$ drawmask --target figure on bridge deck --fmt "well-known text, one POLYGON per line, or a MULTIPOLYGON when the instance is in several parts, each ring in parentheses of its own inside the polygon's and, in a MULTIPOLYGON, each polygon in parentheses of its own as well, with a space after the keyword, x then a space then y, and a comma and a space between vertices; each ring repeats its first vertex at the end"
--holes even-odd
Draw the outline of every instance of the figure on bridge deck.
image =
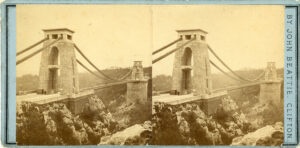
POLYGON ((193 29, 191 30, 177 30, 179 36, 182 40, 177 43, 177 47, 179 47, 186 42, 191 41, 190 43, 175 52, 175 56, 173 68, 172 81, 172 89, 180 95, 194 93, 195 96, 200 95, 200 96, 208 94, 211 94, 212 87, 211 72, 209 58, 208 53, 208 49, 206 41, 206 36, 207 32, 200 29, 193 29))
POLYGON ((56 29, 47 29, 43 30, 46 37, 48 37, 48 40, 44 42, 44 47, 56 41, 58 41, 42 51, 39 75, 39 90, 44 94, 50 94, 59 92, 64 95, 70 95, 79 92, 79 86, 77 66, 74 44, 72 40, 73 31, 69 29, 65 28, 60 28, 56 29))

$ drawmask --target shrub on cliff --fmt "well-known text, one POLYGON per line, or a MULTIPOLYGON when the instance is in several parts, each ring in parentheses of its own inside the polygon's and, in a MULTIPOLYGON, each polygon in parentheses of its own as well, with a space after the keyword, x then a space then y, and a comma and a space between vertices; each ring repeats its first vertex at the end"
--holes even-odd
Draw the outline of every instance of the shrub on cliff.
POLYGON ((244 127, 246 131, 247 130, 246 126, 248 122, 245 120, 243 115, 236 112, 230 111, 226 111, 221 107, 213 116, 207 115, 200 109, 199 105, 190 103, 184 105, 178 106, 172 106, 161 104, 155 104, 154 108, 155 112, 153 116, 153 138, 152 144, 159 145, 227 145, 231 144, 232 139, 238 136, 243 135, 244 127))
POLYGON ((16 122, 16 128, 17 132, 16 135, 16 139, 18 143, 18 145, 25 145, 29 144, 34 145, 44 145, 53 144, 52 141, 46 131, 46 127, 45 122, 43 116, 36 105, 28 103, 24 103, 21 107, 21 109, 22 113, 18 114, 16 122))
POLYGON ((60 103, 54 103, 50 105, 39 105, 39 106, 29 103, 24 103, 21 105, 22 111, 17 113, 17 138, 18 144, 29 145, 89 145, 98 144, 103 136, 109 135, 110 133, 115 132, 118 128, 118 123, 114 120, 109 112, 103 111, 104 107, 100 104, 104 104, 96 98, 98 97, 93 96, 90 101, 88 105, 90 108, 85 110, 91 114, 84 114, 80 116, 72 114, 64 104, 60 103))
POLYGON ((152 129, 153 134, 151 144, 158 145, 186 145, 188 141, 184 141, 182 138, 180 133, 176 114, 173 112, 172 111, 171 107, 165 106, 155 106, 155 110, 156 114, 154 115, 153 116, 152 129))
POLYGON ((145 122, 143 121, 151 120, 152 114, 151 101, 148 101, 144 103, 139 102, 135 103, 134 107, 128 112, 129 118, 129 125, 138 124, 145 122))
POLYGON ((212 115, 215 120, 222 123, 226 121, 230 117, 230 113, 229 112, 224 110, 224 108, 220 105, 217 109, 216 111, 217 112, 212 115))

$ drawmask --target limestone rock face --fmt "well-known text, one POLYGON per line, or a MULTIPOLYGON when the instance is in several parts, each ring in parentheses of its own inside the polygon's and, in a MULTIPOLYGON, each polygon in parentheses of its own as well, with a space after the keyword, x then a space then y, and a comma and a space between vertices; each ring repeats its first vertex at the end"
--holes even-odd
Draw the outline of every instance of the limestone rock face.
POLYGON ((238 145, 257 146, 277 146, 282 144, 283 142, 283 126, 282 122, 278 122, 274 125, 268 125, 253 132, 247 134, 243 136, 234 138, 232 144, 230 145, 238 145))
POLYGON ((72 114, 65 104, 61 103, 55 103, 48 105, 37 105, 29 103, 25 103, 21 104, 21 111, 17 113, 17 138, 18 144, 23 145, 94 145, 99 143, 101 138, 115 132, 119 130, 118 123, 114 119, 110 113, 104 109, 105 107, 102 102, 96 95, 90 98, 88 107, 83 114, 77 115, 72 114))
MULTIPOLYGON (((155 111, 153 118, 153 139, 152 143, 156 145, 230 145, 233 138, 244 135, 244 134, 248 129, 248 123, 243 114, 234 112, 229 116, 232 117, 227 119, 222 120, 218 120, 213 116, 206 115, 200 108, 199 105, 191 103, 179 106, 171 106, 160 104, 154 107, 155 111), (169 138, 172 137, 172 139, 169 138)), ((234 102, 230 104, 235 104, 234 102)))
POLYGON ((225 111, 236 111, 234 110, 238 109, 238 107, 235 101, 233 100, 229 97, 227 98, 223 98, 222 101, 222 107, 223 107, 225 111))
POLYGON ((123 130, 116 133, 112 135, 103 137, 101 139, 101 143, 100 141, 99 145, 146 145, 149 141, 151 137, 151 122, 149 121, 147 121, 143 124, 136 124, 123 130))
POLYGON ((86 112, 88 110, 93 112, 94 111, 102 111, 106 109, 106 108, 104 104, 101 99, 99 99, 95 94, 93 97, 92 95, 89 99, 87 104, 85 104, 85 108, 84 108, 86 112))
POLYGON ((267 125, 272 125, 276 123, 277 122, 283 122, 283 106, 282 108, 278 108, 276 105, 268 103, 257 103, 252 107, 245 113, 248 119, 253 119, 250 121, 252 126, 256 129, 262 128, 263 127, 267 125))

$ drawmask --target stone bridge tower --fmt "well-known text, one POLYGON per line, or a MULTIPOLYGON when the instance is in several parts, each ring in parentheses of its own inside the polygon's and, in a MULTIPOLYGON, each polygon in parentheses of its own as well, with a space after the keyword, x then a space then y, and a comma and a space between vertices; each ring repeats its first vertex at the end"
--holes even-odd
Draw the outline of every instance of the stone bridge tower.
POLYGON ((127 102, 137 103, 138 102, 142 103, 146 103, 148 99, 148 77, 147 79, 144 75, 144 70, 142 65, 142 61, 134 61, 134 64, 132 68, 132 71, 130 79, 127 83, 127 102))
POLYGON ((265 71, 264 79, 262 84, 260 84, 260 102, 265 103, 270 103, 280 106, 282 102, 283 104, 283 98, 281 93, 283 93, 283 82, 277 75, 277 70, 275 66, 275 62, 268 62, 265 71))
POLYGON ((178 47, 187 42, 195 38, 195 39, 188 44, 182 48, 176 51, 175 56, 173 68, 173 72, 172 77, 173 77, 172 84, 172 90, 176 90, 177 93, 182 94, 188 94, 193 92, 195 96, 198 95, 202 96, 203 95, 210 94, 212 87, 211 72, 207 46, 206 39, 207 32, 200 29, 195 29, 191 30, 177 30, 179 37, 183 39, 177 43, 177 47, 178 47))
POLYGON ((42 51, 39 75, 39 88, 43 94, 50 94, 59 92, 64 95, 70 95, 79 92, 79 86, 78 75, 74 44, 72 40, 73 31, 69 29, 65 28, 60 28, 58 29, 47 29, 43 30, 46 37, 48 37, 48 40, 44 42, 44 47, 52 43, 53 41, 58 40, 57 42, 48 47, 42 51))

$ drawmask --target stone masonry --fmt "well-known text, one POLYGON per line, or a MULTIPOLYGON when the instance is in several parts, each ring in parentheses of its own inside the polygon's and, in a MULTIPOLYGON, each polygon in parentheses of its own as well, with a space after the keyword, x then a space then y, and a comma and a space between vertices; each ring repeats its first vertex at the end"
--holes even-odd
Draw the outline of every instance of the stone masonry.
POLYGON ((142 103, 146 103, 148 98, 148 91, 147 93, 148 87, 148 81, 144 76, 143 68, 142 63, 141 61, 134 61, 134 65, 132 69, 132 72, 131 77, 128 83, 127 84, 127 97, 126 95, 127 102, 137 103, 138 102, 142 103))
POLYGON ((173 77, 172 84, 172 90, 176 90, 181 95, 190 93, 194 92, 194 95, 200 95, 200 96, 211 93, 212 87, 211 72, 207 44, 205 40, 207 32, 200 29, 195 29, 191 30, 177 30, 179 37, 183 39, 177 43, 177 47, 194 38, 197 38, 182 48, 176 51, 175 56, 173 68, 172 79, 173 77))
POLYGON ((79 86, 78 75, 74 44, 72 40, 73 31, 69 29, 65 28, 58 29, 51 29, 43 30, 45 35, 50 40, 45 41, 43 46, 46 46, 61 37, 62 39, 42 51, 39 75, 39 87, 40 91, 44 94, 48 94, 55 93, 59 92, 64 95, 70 95, 79 92, 79 86))
POLYGON ((281 80, 277 78, 277 74, 275 64, 275 62, 268 62, 267 67, 265 73, 264 84, 263 82, 260 86, 260 102, 265 103, 270 103, 270 102, 278 106, 283 102, 283 100, 281 100, 282 87, 281 89, 282 82, 281 80))

